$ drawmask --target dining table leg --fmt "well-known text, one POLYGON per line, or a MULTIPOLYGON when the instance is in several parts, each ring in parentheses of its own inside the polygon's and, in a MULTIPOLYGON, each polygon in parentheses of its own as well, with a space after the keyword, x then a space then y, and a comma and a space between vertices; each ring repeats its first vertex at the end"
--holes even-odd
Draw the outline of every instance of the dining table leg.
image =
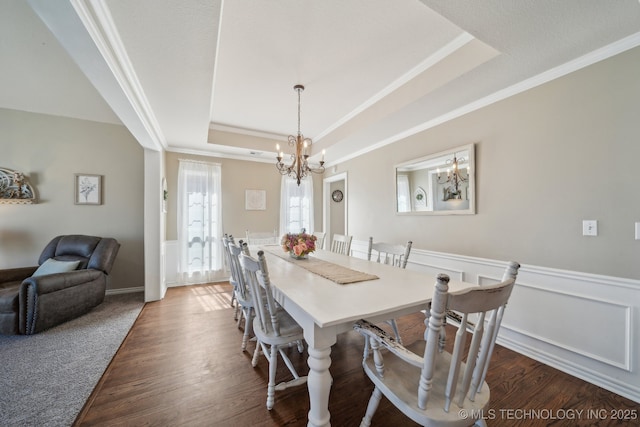
POLYGON ((310 369, 307 378, 307 384, 310 402, 310 409, 308 415, 308 427, 323 427, 330 426, 330 414, 328 408, 329 396, 332 383, 332 378, 329 369, 331 362, 331 347, 321 348, 317 348, 308 346, 308 365, 310 369))

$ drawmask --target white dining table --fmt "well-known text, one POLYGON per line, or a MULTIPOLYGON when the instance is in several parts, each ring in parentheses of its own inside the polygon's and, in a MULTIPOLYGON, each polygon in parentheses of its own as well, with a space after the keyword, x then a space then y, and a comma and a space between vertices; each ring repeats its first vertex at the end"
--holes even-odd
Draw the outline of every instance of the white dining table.
MULTIPOLYGON (((290 261, 270 252, 282 249, 275 246, 257 248, 264 250, 275 300, 302 326, 308 347, 308 363, 309 369, 307 382, 310 404, 308 416, 308 426, 330 426, 330 416, 328 405, 332 379, 329 369, 331 362, 331 346, 336 343, 338 334, 351 330, 354 323, 360 319, 379 322, 425 309, 432 297, 437 277, 430 274, 391 266, 323 250, 318 250, 309 256, 358 271, 375 275, 377 279, 345 284, 339 284, 302 268, 300 263, 309 262, 305 260, 290 261)), ((471 283, 451 280, 448 287, 452 291, 461 290, 475 285, 471 283)))

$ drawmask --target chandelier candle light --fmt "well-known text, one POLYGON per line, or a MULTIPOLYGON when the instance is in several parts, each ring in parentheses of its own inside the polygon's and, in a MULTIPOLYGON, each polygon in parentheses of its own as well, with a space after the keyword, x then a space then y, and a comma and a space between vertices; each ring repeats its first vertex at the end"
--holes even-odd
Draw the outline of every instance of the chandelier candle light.
POLYGON ((310 172, 315 173, 322 173, 325 171, 324 164, 324 158, 325 150, 322 151, 322 157, 319 167, 311 167, 308 163, 308 158, 311 151, 312 140, 303 136, 300 130, 300 94, 305 89, 303 85, 298 84, 293 87, 298 92, 298 128, 297 135, 288 135, 288 145, 295 148, 295 153, 291 153, 291 164, 287 165, 282 161, 284 154, 280 149, 279 143, 276 145, 277 155, 277 160, 276 167, 281 174, 290 176, 296 179, 298 186, 303 178, 310 172))

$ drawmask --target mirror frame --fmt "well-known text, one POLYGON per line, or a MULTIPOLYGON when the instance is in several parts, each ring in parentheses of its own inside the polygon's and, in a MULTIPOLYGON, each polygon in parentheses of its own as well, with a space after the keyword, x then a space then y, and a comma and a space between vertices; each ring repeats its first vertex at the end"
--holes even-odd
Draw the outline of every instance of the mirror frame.
MULTIPOLYGON (((394 169, 395 191, 394 203, 395 205, 394 210, 397 215, 472 215, 476 213, 475 203, 476 187, 475 171, 476 167, 475 162, 475 143, 465 145, 456 147, 446 150, 408 161, 395 165, 394 169), (449 156, 462 151, 468 151, 468 156, 467 163, 470 169, 468 176, 468 188, 467 195, 469 202, 468 208, 462 209, 440 210, 422 210, 418 211, 414 210, 403 212, 398 212, 398 169, 405 168, 442 157, 449 156)), ((411 198, 418 191, 425 191, 421 185, 416 188, 410 189, 411 198)), ((427 192, 431 192, 430 188, 427 192)))

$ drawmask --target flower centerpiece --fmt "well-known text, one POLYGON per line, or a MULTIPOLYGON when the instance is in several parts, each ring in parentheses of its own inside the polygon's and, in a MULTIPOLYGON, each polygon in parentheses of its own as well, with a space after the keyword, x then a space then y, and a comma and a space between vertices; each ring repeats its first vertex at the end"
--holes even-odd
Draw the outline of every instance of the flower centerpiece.
POLYGON ((304 230, 300 233, 288 233, 283 236, 281 240, 281 245, 284 251, 289 253, 292 257, 299 259, 303 259, 307 258, 308 254, 315 251, 317 237, 311 234, 307 234, 304 230))

